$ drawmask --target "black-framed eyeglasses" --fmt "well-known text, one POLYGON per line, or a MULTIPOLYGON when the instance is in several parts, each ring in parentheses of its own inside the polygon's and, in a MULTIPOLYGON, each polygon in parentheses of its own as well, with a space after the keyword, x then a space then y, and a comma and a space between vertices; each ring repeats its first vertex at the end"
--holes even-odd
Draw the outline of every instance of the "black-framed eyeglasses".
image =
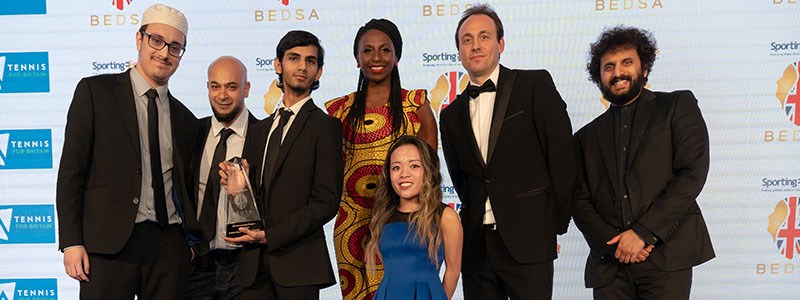
POLYGON ((157 36, 152 35, 144 31, 140 31, 140 33, 148 38, 148 45, 152 48, 156 50, 161 50, 165 47, 168 47, 168 53, 173 56, 180 58, 185 52, 185 48, 181 45, 177 43, 168 43, 163 39, 157 36))

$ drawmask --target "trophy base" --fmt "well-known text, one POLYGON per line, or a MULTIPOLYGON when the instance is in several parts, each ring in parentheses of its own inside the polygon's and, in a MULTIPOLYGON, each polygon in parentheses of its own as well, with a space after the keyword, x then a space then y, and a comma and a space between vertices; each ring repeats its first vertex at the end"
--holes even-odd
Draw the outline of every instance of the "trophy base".
POLYGON ((240 233, 239 228, 245 227, 251 230, 263 230, 264 228, 263 222, 260 220, 253 221, 249 221, 227 224, 226 227, 226 237, 239 237, 245 234, 241 232, 240 233))

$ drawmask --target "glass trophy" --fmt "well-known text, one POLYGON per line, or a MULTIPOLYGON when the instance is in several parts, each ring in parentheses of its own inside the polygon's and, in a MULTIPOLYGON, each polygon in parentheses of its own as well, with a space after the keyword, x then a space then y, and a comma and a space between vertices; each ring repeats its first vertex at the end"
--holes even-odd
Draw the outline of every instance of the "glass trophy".
POLYGON ((239 157, 234 157, 227 161, 229 165, 227 176, 227 187, 221 190, 226 203, 227 218, 226 233, 226 237, 237 237, 243 235, 239 228, 245 227, 251 230, 264 230, 264 225, 257 208, 253 191, 246 172, 242 165, 242 159, 239 157))

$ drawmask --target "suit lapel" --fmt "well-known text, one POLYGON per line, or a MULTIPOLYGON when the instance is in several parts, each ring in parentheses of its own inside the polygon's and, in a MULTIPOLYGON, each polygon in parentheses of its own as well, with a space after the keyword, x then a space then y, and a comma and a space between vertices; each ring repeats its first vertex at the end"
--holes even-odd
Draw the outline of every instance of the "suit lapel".
POLYGON ((114 88, 115 99, 117 100, 119 109, 128 134, 138 157, 141 158, 141 150, 139 140, 139 136, 137 118, 135 103, 138 99, 133 98, 133 91, 132 84, 130 80, 130 70, 117 75, 117 84, 114 88))
POLYGON ((257 137, 253 138, 248 138, 245 142, 246 144, 251 141, 265 141, 253 146, 258 150, 253 153, 257 156, 251 158, 252 160, 251 166, 260 166, 260 170, 259 168, 256 179, 259 187, 263 185, 265 180, 264 175, 264 169, 265 167, 264 162, 266 147, 267 140, 269 136, 271 127, 275 117, 274 113, 264 120, 264 126, 261 130, 252 132, 257 137))
POLYGON ((513 89, 516 73, 500 65, 500 69, 498 77, 498 83, 490 129, 489 140, 489 148, 487 152, 487 163, 491 161, 499 134, 501 130, 506 113, 510 100, 511 93, 513 89))
POLYGON ((598 125, 595 129, 596 136, 603 159, 604 160, 610 181, 616 191, 617 179, 617 168, 615 148, 613 141, 614 141, 614 124, 611 110, 610 108, 600 117, 598 125))
POLYGON ((310 112, 317 108, 312 99, 309 99, 301 108, 288 130, 282 142, 274 168, 270 170, 270 174, 268 183, 271 183, 276 173, 276 170, 280 169, 288 154, 292 145, 299 135, 310 115, 310 112))
POLYGON ((469 107, 471 101, 468 95, 462 92, 463 93, 458 95, 456 103, 458 110, 459 117, 458 118, 461 122, 460 127, 464 130, 463 132, 464 138, 468 141, 473 157, 483 169, 486 169, 486 164, 483 159, 472 127, 470 110, 469 107))
POLYGON ((647 128, 655 109, 655 94, 646 89, 643 89, 639 97, 635 115, 633 122, 632 134, 630 144, 630 149, 631 149, 628 160, 625 168, 629 170, 634 160, 643 134, 647 128))

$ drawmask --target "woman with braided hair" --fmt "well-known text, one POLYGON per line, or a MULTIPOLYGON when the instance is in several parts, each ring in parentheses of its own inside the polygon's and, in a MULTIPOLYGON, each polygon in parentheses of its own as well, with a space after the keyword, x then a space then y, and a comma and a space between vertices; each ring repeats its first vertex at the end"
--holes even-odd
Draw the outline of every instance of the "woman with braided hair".
POLYGON ((334 229, 334 242, 343 299, 372 299, 383 276, 382 266, 378 265, 374 271, 367 272, 365 263, 364 248, 370 235, 368 225, 371 217, 378 180, 388 148, 397 138, 407 135, 418 136, 437 150, 437 127, 425 90, 406 90, 401 87, 398 66, 402 51, 402 38, 396 25, 387 19, 372 19, 358 30, 353 44, 353 53, 360 70, 357 91, 329 101, 325 105, 329 114, 341 120, 343 124, 345 177, 344 182, 344 191, 334 229))

